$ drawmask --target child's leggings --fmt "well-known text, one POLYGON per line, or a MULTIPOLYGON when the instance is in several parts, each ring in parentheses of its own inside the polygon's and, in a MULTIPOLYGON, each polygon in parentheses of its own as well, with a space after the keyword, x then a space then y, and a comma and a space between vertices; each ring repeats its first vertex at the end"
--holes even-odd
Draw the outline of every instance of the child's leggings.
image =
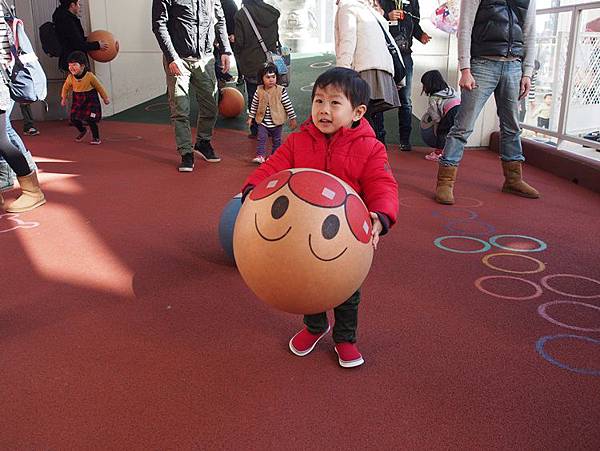
POLYGON ((0 154, 6 161, 11 168, 20 178, 28 175, 32 172, 26 159, 16 146, 13 145, 8 136, 6 125, 6 121, 4 115, 7 112, 0 112, 0 154))
MULTIPOLYGON (((99 131, 98 124, 95 122, 86 122, 87 125, 89 125, 92 135, 94 139, 99 139, 99 131)), ((86 129, 83 122, 79 120, 71 120, 71 121, 76 128, 82 133, 86 131, 86 129)))
POLYGON ((257 143, 257 155, 262 156, 266 156, 266 145, 268 136, 271 136, 273 141, 272 154, 275 153, 276 149, 281 145, 282 130, 283 126, 267 127, 261 124, 258 124, 257 143))

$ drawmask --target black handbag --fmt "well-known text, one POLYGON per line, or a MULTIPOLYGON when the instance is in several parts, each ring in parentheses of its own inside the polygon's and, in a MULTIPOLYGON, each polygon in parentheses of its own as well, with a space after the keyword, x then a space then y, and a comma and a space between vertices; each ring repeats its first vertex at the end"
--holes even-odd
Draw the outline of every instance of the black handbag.
POLYGON ((394 69, 394 80, 397 85, 401 85, 406 75, 406 70, 401 57, 396 46, 392 41, 380 21, 376 18, 378 24, 383 32, 387 47, 389 52, 392 57, 394 69))

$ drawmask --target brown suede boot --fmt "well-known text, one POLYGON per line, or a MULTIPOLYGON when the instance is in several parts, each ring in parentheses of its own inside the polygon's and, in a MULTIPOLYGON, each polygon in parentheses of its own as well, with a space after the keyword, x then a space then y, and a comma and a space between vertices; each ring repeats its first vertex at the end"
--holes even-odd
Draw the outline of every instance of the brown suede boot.
POLYGON ((511 162, 502 161, 502 164, 505 181, 501 191, 513 194, 528 198, 539 198, 539 192, 524 181, 522 179, 522 163, 519 161, 509 161, 511 162))
POLYGON ((6 211, 12 213, 16 213, 29 211, 42 205, 46 202, 44 195, 40 188, 36 171, 32 171, 29 175, 17 178, 22 191, 21 196, 6 208, 6 211))
POLYGON ((439 165, 438 170, 436 192, 435 199, 438 203, 450 205, 454 203, 453 189, 456 178, 458 167, 454 166, 447 166, 439 165))

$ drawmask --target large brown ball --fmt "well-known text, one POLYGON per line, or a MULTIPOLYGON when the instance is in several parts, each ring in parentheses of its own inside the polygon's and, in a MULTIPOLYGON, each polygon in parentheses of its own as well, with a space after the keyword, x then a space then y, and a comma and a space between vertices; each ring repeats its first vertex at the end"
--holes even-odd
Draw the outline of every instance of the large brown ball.
POLYGON ((326 311, 339 305, 349 298, 361 285, 369 272, 373 256, 371 237, 372 225, 369 213, 359 196, 343 181, 328 173, 312 169, 292 169, 280 172, 266 179, 254 188, 243 204, 235 224, 233 245, 236 264, 244 280, 257 297, 276 308, 291 313, 312 314, 326 311))
POLYGON ((116 57, 119 51, 119 42, 115 38, 113 34, 105 30, 96 30, 89 34, 87 38, 88 42, 101 41, 108 43, 108 49, 104 50, 103 49, 90 51, 88 53, 93 60, 100 62, 110 62, 116 57))
POLYGON ((222 116, 228 118, 233 118, 239 116, 242 112, 244 108, 245 104, 244 98, 242 94, 236 89, 231 87, 226 87, 221 90, 220 94, 219 107, 219 111, 222 116))

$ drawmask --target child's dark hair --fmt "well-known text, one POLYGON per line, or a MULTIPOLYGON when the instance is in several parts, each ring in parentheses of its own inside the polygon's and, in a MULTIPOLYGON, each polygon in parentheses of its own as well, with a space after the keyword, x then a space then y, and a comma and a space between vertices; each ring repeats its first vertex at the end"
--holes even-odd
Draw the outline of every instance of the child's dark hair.
POLYGON ((87 69, 89 69, 88 64, 88 60, 87 56, 84 52, 80 51, 73 51, 73 52, 69 54, 67 59, 67 63, 78 63, 83 66, 87 69))
POLYGON ((442 75, 438 70, 431 70, 424 73, 421 78, 421 82, 423 86, 422 92, 430 96, 430 95, 448 88, 449 87, 442 75))
POLYGON ((339 67, 335 67, 324 72, 318 77, 314 84, 311 96, 311 101, 314 99, 316 90, 318 88, 322 89, 330 85, 332 85, 340 89, 349 100, 353 109, 361 105, 368 105, 370 97, 370 88, 367 82, 363 80, 357 72, 351 69, 339 67))
POLYGON ((261 84, 263 83, 263 77, 268 74, 274 74, 279 77, 279 73, 277 68, 275 64, 270 62, 267 62, 260 68, 257 74, 258 83, 261 84))
POLYGON ((544 100, 549 97, 552 97, 553 96, 552 93, 549 93, 545 94, 543 98, 544 100))

